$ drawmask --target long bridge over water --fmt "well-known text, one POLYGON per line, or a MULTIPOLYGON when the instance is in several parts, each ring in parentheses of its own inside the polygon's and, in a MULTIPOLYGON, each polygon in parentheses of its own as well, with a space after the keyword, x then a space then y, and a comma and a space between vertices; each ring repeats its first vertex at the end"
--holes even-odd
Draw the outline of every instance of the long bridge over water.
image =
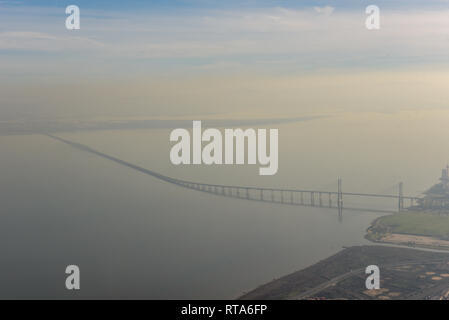
POLYGON ((130 168, 149 175, 172 184, 206 193, 222 196, 241 199, 264 202, 287 205, 318 207, 334 209, 338 210, 339 218, 341 219, 343 210, 350 210, 391 213, 402 211, 406 208, 404 204, 407 199, 410 203, 412 207, 419 198, 414 196, 409 196, 403 195, 403 184, 399 182, 399 191, 396 195, 368 193, 342 192, 342 181, 339 177, 337 191, 307 190, 284 188, 273 188, 249 186, 244 186, 212 184, 183 180, 169 177, 106 154, 79 143, 73 142, 53 135, 47 134, 47 136, 69 145, 80 150, 94 154, 130 168), (397 201, 397 211, 372 208, 364 208, 344 207, 343 200, 345 196, 353 196, 361 198, 369 198, 392 199, 397 201))

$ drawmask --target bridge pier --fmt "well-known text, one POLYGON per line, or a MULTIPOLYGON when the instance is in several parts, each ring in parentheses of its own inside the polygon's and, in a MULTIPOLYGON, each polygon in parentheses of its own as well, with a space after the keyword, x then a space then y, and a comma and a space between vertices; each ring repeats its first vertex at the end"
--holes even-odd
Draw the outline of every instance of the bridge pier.
POLYGON ((338 218, 341 223, 343 217, 343 215, 342 217, 343 209, 343 203, 342 184, 342 179, 340 178, 338 178, 338 185, 337 198, 338 214, 338 218))
POLYGON ((342 220, 343 202, 343 195, 363 197, 373 197, 380 198, 397 199, 398 212, 405 210, 405 201, 408 206, 410 200, 410 207, 414 206, 419 198, 408 196, 404 196, 403 191, 403 182, 399 183, 399 190, 398 195, 366 194, 364 193, 343 193, 342 188, 342 179, 338 178, 338 188, 337 192, 322 191, 316 190, 312 191, 285 189, 273 189, 242 186, 225 186, 199 183, 173 179, 168 182, 181 186, 203 192, 210 193, 219 194, 224 196, 242 199, 270 202, 281 204, 302 205, 315 207, 338 208, 339 220, 342 220), (335 193, 336 197, 336 207, 333 206, 334 201, 333 197, 335 193), (267 198, 265 190, 269 193, 267 198), (279 193, 279 197, 275 194, 279 193))
POLYGON ((398 212, 403 211, 404 206, 403 191, 403 182, 400 182, 399 185, 399 190, 398 207, 398 212))

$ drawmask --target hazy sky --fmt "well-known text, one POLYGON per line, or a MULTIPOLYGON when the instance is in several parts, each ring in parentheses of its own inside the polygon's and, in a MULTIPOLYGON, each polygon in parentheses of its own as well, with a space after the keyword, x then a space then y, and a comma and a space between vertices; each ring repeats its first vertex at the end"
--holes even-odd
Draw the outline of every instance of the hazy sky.
POLYGON ((110 117, 175 116, 212 113, 279 114, 297 114, 365 110, 386 112, 406 108, 445 108, 448 96, 446 88, 449 63, 449 1, 438 0, 428 1, 284 1, 280 0, 244 1, 199 1, 0 1, 0 113, 2 119, 110 117), (76 3, 81 9, 81 30, 65 30, 65 6, 76 3), (375 4, 381 8, 381 30, 370 31, 365 28, 365 6, 375 4))

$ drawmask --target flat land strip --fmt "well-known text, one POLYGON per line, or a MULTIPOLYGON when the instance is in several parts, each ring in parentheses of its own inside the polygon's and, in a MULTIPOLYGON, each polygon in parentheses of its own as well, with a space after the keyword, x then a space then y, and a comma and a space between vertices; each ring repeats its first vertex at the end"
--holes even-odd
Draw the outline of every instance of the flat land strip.
POLYGON ((381 240, 383 242, 395 244, 407 244, 416 246, 421 247, 435 248, 444 249, 449 249, 449 241, 436 239, 432 237, 424 236, 420 236, 392 233, 394 234, 388 234, 382 237, 381 240))
POLYGON ((412 246, 441 249, 449 249, 449 214, 440 214, 432 212, 417 212, 411 211, 409 212, 403 212, 381 217, 375 220, 367 231, 366 238, 370 241, 391 243, 412 246))

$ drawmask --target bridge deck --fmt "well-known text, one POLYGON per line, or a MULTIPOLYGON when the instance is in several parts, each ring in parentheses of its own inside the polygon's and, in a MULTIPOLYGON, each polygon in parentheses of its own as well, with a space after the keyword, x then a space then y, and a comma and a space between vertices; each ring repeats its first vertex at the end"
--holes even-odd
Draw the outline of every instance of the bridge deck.
MULTIPOLYGON (((400 203, 402 199, 407 199, 413 201, 419 199, 418 197, 367 193, 342 192, 315 190, 306 190, 286 188, 273 188, 249 186, 243 186, 212 184, 177 179, 152 171, 98 151, 87 146, 64 139, 53 135, 47 134, 47 136, 69 145, 80 150, 91 153, 115 162, 172 184, 199 191, 227 197, 280 204, 289 205, 342 209, 344 204, 338 202, 338 195, 374 198, 399 199, 400 203), (303 195, 308 195, 307 200, 303 195), (327 195, 327 199, 322 198, 327 195)), ((387 213, 398 212, 391 210, 384 210, 372 208, 356 208, 344 207, 345 210, 350 210, 365 211, 387 213)))

